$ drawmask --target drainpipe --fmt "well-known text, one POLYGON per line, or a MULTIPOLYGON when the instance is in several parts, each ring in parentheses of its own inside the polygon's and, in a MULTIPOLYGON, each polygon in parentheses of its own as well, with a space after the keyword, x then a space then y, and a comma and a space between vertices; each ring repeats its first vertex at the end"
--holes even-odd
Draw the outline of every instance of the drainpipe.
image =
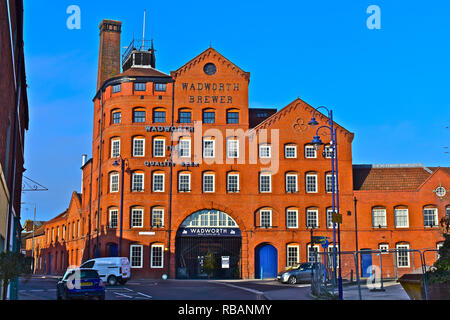
MULTIPOLYGON (((173 139, 174 131, 171 134, 171 148, 170 150, 171 154, 170 159, 171 157, 170 164, 170 175, 169 198, 169 224, 168 235, 169 239, 168 248, 168 271, 167 275, 170 280, 171 256, 171 235, 172 215, 173 185, 173 152, 174 144, 173 139)), ((174 118, 175 106, 175 80, 173 80, 172 85, 172 114, 171 125, 173 128, 175 120, 174 118)))

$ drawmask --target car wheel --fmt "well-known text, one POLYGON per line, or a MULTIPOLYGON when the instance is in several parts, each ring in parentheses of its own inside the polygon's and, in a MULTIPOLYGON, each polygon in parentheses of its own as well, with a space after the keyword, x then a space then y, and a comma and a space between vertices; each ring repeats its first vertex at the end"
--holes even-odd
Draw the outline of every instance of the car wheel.
POLYGON ((118 282, 116 277, 115 276, 111 276, 109 277, 108 277, 107 281, 110 286, 115 286, 117 283, 118 282))
POLYGON ((297 278, 295 276, 291 276, 289 279, 289 284, 293 285, 297 283, 297 278))

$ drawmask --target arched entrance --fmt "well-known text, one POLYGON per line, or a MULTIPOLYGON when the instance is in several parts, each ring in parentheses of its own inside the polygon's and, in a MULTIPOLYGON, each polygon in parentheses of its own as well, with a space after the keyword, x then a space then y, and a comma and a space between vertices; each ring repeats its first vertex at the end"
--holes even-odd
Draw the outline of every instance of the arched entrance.
POLYGON ((276 278, 278 274, 278 253, 277 249, 273 246, 269 244, 262 244, 255 248, 255 278, 259 279, 262 278, 264 279, 269 278, 276 278))
POLYGON ((107 245, 107 249, 108 257, 118 257, 118 245, 115 243, 108 243, 107 245))
POLYGON ((180 279, 237 279, 241 278, 241 255, 242 241, 241 232, 235 220, 225 213, 217 210, 202 210, 191 215, 182 223, 177 233, 176 242, 176 277, 180 279))

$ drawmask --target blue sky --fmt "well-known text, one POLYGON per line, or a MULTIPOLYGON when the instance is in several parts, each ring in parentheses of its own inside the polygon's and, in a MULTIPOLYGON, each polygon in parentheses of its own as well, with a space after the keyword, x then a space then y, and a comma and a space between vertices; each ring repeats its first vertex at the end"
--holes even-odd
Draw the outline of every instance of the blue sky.
MULTIPOLYGON (((67 208, 73 191, 81 188, 81 154, 91 155, 93 98, 96 86, 99 35, 98 26, 103 18, 123 21, 122 46, 127 46, 133 37, 141 38, 143 11, 147 9, 147 38, 153 37, 157 51, 157 68, 165 72, 175 70, 211 45, 251 75, 250 94, 250 107, 284 107, 298 96, 313 106, 324 105, 333 109, 337 122, 355 133, 353 162, 368 164, 423 163, 429 166, 450 166, 450 155, 444 147, 450 147, 450 104, 448 93, 450 86, 450 26, 448 22, 449 0, 438 0, 431 2, 407 0, 385 1, 378 0, 264 1, 154 1, 136 0, 129 2, 114 0, 105 1, 25 0, 25 46, 30 114, 30 129, 26 137, 26 175, 48 187, 49 192, 24 194, 24 201, 38 204, 38 220, 48 220, 67 208), (69 16, 66 11, 71 4, 81 8, 81 30, 69 30, 65 24, 69 16), (381 8, 381 30, 368 30, 366 22, 370 15, 366 11, 371 4, 381 8)), ((32 217, 31 206, 24 206, 23 219, 32 217)))

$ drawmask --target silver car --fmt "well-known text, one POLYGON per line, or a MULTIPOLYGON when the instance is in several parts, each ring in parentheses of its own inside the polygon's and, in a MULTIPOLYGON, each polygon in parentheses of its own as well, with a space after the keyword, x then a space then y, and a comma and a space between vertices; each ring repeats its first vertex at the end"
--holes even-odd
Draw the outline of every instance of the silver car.
POLYGON ((278 275, 277 280, 283 283, 296 284, 302 281, 309 282, 311 281, 312 272, 313 264, 311 263, 303 263, 295 267, 289 269, 283 272, 278 275))

